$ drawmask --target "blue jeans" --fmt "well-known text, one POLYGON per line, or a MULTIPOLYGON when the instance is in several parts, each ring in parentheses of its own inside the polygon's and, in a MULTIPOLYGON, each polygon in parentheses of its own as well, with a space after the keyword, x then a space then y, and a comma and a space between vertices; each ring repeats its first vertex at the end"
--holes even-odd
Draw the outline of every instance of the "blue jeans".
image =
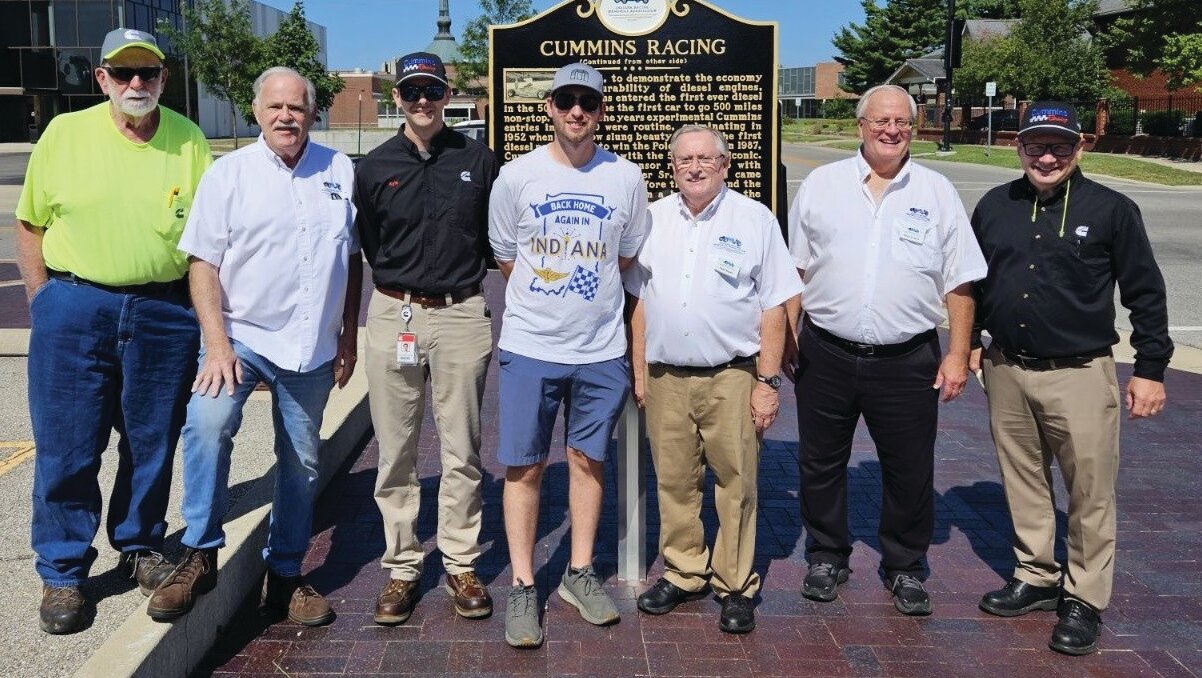
POLYGON ((32 509, 31 544, 38 557, 34 566, 44 582, 53 586, 77 586, 86 578, 98 552, 91 546, 98 530, 102 503, 98 474, 112 429, 119 433, 117 474, 109 500, 106 534, 112 547, 123 552, 162 548, 175 447, 180 434, 189 388, 194 377, 199 331, 182 281, 172 293, 153 296, 113 292, 81 283, 52 279, 34 297, 30 306, 32 326, 28 364, 28 397, 36 447, 32 509))
POLYGON ((222 523, 228 507, 228 480, 234 436, 241 425, 243 406, 259 381, 266 383, 272 395, 276 464, 276 479, 267 545, 262 554, 271 570, 281 576, 297 576, 311 536, 313 508, 318 489, 320 430, 325 406, 334 383, 332 361, 306 373, 282 369, 237 341, 230 340, 243 370, 243 379, 230 397, 224 387, 217 397, 194 393, 187 407, 187 422, 183 431, 184 496, 181 510, 187 526, 182 541, 185 546, 201 549, 224 546, 225 540, 222 523))

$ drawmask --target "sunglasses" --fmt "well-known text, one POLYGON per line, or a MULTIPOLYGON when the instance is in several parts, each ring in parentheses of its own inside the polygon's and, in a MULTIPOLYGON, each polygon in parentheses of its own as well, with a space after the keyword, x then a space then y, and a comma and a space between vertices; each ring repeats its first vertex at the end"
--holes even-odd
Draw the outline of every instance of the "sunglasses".
POLYGON ((437 101, 441 100, 445 97, 447 90, 447 86, 440 84, 429 84, 421 86, 411 85, 402 85, 398 87, 398 92, 402 101, 409 103, 417 102, 423 97, 428 101, 437 101))
POLYGON ((566 91, 557 91, 552 96, 552 103, 558 110, 565 111, 570 111, 577 103, 583 111, 590 114, 596 112, 599 108, 601 104, 601 97, 594 93, 585 93, 578 96, 566 91))
POLYGON ((156 79, 160 76, 163 66, 135 67, 125 67, 103 66, 102 68, 114 79, 122 83, 128 83, 136 76, 140 78, 143 82, 149 82, 156 79))

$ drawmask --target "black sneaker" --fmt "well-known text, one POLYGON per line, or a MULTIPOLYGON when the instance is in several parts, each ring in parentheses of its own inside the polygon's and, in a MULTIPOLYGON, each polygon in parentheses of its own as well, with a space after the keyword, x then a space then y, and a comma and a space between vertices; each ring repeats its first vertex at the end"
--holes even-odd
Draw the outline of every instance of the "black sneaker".
POLYGON ((1079 656, 1094 652, 1097 648, 1097 637, 1101 620, 1099 614, 1085 603, 1072 599, 1065 599, 1058 609, 1059 621, 1054 628, 1049 641, 1049 648, 1068 655, 1079 656))
POLYGON ((838 565, 826 562, 812 563, 804 580, 801 592, 804 597, 815 601, 830 602, 836 599, 838 586, 848 580, 851 570, 845 565, 838 565))
POLYGON ((930 598, 922 584, 916 577, 906 574, 898 574, 893 579, 892 584, 888 586, 893 595, 895 609, 904 614, 914 616, 923 616, 931 614, 932 610, 930 598))
POLYGON ((719 629, 727 633, 739 634, 751 632, 755 627, 754 606, 750 599, 742 595, 733 593, 728 595, 723 599, 719 622, 719 629))
POLYGON ((991 614, 1006 617, 1019 616, 1037 610, 1056 610, 1060 595, 1060 586, 1045 587, 1032 585, 1013 577, 1005 587, 985 594, 978 605, 980 609, 991 614))

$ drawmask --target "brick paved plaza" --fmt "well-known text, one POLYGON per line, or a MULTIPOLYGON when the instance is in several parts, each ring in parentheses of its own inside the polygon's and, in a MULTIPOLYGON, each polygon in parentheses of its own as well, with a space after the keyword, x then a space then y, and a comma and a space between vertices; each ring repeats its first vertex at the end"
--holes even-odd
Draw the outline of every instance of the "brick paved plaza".
MULTIPOLYGON (((438 456, 432 416, 427 412, 421 444, 422 509, 418 531, 427 551, 422 601, 406 624, 390 628, 372 623, 373 600, 388 576, 377 564, 385 541, 372 495, 377 454, 374 441, 341 472, 322 498, 305 567, 310 582, 332 602, 339 615, 330 626, 312 629, 259 615, 252 595, 202 669, 219 675, 630 676, 1001 676, 1202 677, 1202 508, 1197 456, 1202 449, 1202 376, 1171 370, 1166 380, 1171 406, 1157 419, 1124 424, 1115 593, 1095 655, 1071 659, 1046 649, 1055 613, 1039 612, 1015 619, 995 618, 976 609, 981 592, 998 587, 1011 572, 1010 527, 988 431, 984 394, 974 385, 961 399, 943 407, 936 456, 936 537, 930 553, 933 616, 907 619, 895 611, 876 571, 879 555, 875 536, 880 497, 880 469, 864 429, 857 436, 850 469, 854 545, 853 576, 833 604, 805 601, 798 592, 806 569, 798 503, 797 433, 791 393, 782 397, 782 415, 766 437, 760 470, 757 570, 765 576, 754 633, 742 637, 723 634, 716 626, 719 604, 711 598, 690 602, 659 618, 638 613, 633 599, 663 571, 660 561, 651 562, 648 583, 617 581, 615 478, 609 477, 596 564, 624 617, 615 627, 593 628, 553 593, 568 556, 566 470, 561 447, 547 469, 536 556, 538 587, 545 606, 546 643, 538 650, 513 650, 503 641, 504 603, 510 580, 500 506, 504 467, 496 463, 496 368, 493 364, 485 407, 485 511, 479 572, 497 602, 493 616, 484 620, 458 619, 442 586, 441 559, 434 550, 438 456)), ((654 478, 648 461, 649 558, 654 558, 657 536, 654 478)), ((504 303, 493 277, 488 292, 496 326, 504 303)), ((1121 365, 1120 380, 1125 383, 1130 366, 1121 365)))

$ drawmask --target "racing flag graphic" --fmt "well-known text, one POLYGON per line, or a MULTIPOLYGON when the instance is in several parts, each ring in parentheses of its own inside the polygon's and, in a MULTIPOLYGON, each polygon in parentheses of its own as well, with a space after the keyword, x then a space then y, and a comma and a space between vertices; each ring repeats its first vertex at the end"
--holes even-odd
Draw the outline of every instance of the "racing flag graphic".
POLYGON ((578 265, 577 266, 568 284, 568 290, 576 293, 582 296, 589 301, 593 301, 599 285, 599 275, 578 265))

